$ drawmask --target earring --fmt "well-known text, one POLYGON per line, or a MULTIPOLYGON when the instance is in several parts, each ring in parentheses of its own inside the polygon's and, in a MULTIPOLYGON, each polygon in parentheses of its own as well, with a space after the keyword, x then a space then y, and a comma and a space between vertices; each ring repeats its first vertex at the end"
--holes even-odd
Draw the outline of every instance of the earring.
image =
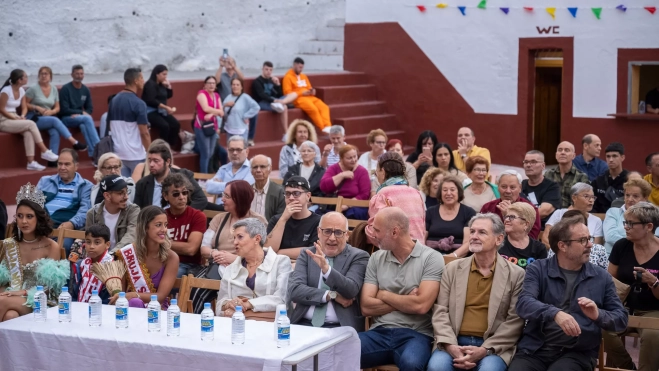
POLYGON ((21 241, 22 239, 22 233, 20 229, 18 229, 18 240, 21 241))

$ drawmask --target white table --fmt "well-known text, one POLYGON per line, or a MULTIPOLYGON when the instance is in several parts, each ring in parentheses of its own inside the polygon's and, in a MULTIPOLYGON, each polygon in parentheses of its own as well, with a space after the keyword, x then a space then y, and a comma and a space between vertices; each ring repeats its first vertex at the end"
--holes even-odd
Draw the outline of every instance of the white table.
POLYGON ((57 308, 48 309, 48 320, 44 323, 35 322, 31 314, 0 324, 0 371, 24 370, 28 371, 46 370, 143 371, 194 370, 205 371, 226 369, 252 371, 272 371, 306 369, 327 370, 359 370, 360 342, 355 329, 348 327, 326 329, 291 325, 291 346, 277 349, 273 323, 246 320, 246 339, 243 345, 231 345, 231 322, 229 318, 215 317, 215 339, 209 342, 200 340, 200 315, 181 313, 181 333, 179 337, 167 337, 166 332, 166 312, 161 312, 161 332, 151 333, 147 331, 147 309, 129 308, 129 329, 115 329, 114 306, 103 306, 103 325, 98 328, 88 327, 88 305, 83 303, 72 303, 73 319, 71 323, 58 323, 57 308))

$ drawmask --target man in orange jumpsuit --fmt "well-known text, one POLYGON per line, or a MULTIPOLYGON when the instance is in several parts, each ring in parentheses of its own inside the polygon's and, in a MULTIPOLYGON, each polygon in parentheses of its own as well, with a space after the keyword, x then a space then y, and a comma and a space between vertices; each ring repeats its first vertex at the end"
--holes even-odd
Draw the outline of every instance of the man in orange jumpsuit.
POLYGON ((293 102, 295 106, 304 111, 311 119, 315 126, 328 134, 331 126, 329 107, 323 101, 316 97, 316 89, 313 88, 307 76, 302 73, 304 66, 304 61, 299 57, 295 58, 293 68, 287 72, 282 81, 283 92, 286 96, 292 93, 297 93, 297 99, 293 102))

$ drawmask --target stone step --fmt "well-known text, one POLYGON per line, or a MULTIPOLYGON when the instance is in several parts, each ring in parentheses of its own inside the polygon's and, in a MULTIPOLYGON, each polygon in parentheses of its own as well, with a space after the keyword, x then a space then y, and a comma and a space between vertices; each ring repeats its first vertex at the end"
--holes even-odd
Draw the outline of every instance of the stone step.
POLYGON ((345 23, 345 18, 335 18, 337 19, 332 19, 327 22, 327 26, 332 27, 344 27, 346 22, 345 23))
POLYGON ((313 40, 302 42, 300 46, 300 53, 310 55, 316 54, 323 55, 343 55, 344 51, 344 43, 340 41, 328 41, 313 40))
POLYGON ((316 29, 316 39, 323 41, 344 41, 344 27, 335 27, 321 26, 316 29))
MULTIPOLYGON (((304 59, 305 65, 317 67, 326 70, 330 70, 343 71, 343 54, 334 55, 332 54, 300 54, 300 57, 304 59)), ((316 85, 313 82, 312 80, 312 85, 316 85)))
POLYGON ((335 86, 323 86, 317 87, 317 96, 329 105, 336 103, 340 103, 357 102, 377 100, 377 90, 375 85, 371 84, 361 84, 359 85, 335 86))

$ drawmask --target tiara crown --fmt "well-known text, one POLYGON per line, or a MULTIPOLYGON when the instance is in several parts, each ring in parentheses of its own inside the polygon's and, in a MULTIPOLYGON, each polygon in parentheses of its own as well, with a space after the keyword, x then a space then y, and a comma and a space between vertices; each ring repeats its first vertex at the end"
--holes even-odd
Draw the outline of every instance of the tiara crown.
POLYGON ((42 191, 35 186, 31 185, 31 183, 27 183, 26 185, 22 186, 17 194, 16 199, 17 204, 26 199, 30 201, 34 202, 43 208, 45 203, 46 197, 42 191))

